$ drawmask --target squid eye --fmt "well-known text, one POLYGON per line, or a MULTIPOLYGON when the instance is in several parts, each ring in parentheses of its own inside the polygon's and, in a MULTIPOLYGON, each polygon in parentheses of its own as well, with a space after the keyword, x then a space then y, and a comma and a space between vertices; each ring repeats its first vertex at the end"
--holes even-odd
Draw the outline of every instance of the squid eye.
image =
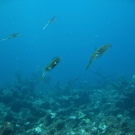
POLYGON ((96 57, 100 56, 98 55, 100 54, 96 54, 96 57))
POLYGON ((50 67, 47 69, 51 70, 53 68, 50 67))

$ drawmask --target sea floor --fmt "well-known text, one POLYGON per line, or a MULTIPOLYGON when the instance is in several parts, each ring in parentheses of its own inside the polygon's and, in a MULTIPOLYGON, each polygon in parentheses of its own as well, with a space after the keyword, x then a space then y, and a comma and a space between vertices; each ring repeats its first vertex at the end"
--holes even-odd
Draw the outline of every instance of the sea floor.
POLYGON ((77 88, 74 88, 69 85, 63 86, 55 85, 57 86, 47 88, 44 92, 39 92, 34 90, 35 86, 38 83, 33 81, 25 79, 27 80, 19 80, 19 82, 13 84, 0 89, 0 135, 135 135, 135 82, 133 81, 122 80, 118 82, 109 82, 104 85, 99 87, 98 85, 94 86, 81 86, 77 88))

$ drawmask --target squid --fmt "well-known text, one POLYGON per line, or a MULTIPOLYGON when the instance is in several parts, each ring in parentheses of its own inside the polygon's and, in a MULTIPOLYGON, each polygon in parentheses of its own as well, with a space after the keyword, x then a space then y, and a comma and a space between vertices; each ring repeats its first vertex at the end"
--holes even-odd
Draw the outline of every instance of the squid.
POLYGON ((102 46, 95 51, 92 55, 89 62, 87 67, 86 68, 87 71, 88 69, 94 60, 99 57, 103 55, 111 46, 111 44, 106 44, 102 46))
POLYGON ((43 30, 57 18, 55 16, 49 20, 47 24, 43 27, 43 30))
POLYGON ((1 39, 0 41, 2 41, 14 38, 18 37, 20 34, 21 33, 13 33, 15 34, 11 34, 5 38, 1 39))
POLYGON ((52 70, 60 61, 60 57, 55 57, 45 68, 45 69, 40 80, 42 81, 48 72, 52 70))

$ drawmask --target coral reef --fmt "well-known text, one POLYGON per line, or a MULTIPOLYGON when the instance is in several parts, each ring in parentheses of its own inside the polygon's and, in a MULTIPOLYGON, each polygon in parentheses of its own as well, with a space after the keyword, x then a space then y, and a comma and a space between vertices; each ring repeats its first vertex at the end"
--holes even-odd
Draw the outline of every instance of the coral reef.
POLYGON ((0 131, 0 135, 11 135, 11 134, 13 131, 13 126, 10 122, 6 122, 1 126, 0 131))
POLYGON ((0 89, 0 135, 134 135, 135 133, 135 88, 135 84, 134 80, 121 79, 116 82, 107 82, 106 87, 100 87, 96 86, 96 88, 88 86, 87 88, 83 89, 82 87, 74 88, 71 86, 76 79, 69 81, 65 87, 61 87, 59 81, 54 87, 43 93, 39 92, 35 92, 35 87, 37 83, 34 80, 22 79, 20 73, 16 72, 18 82, 16 82, 12 85, 0 89))

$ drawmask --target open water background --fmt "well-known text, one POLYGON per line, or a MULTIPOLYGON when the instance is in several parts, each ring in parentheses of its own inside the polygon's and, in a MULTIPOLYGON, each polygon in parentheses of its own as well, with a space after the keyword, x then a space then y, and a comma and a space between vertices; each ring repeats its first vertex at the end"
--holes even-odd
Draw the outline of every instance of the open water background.
POLYGON ((18 32, 21 34, 19 37, 1 42, 0 43, 0 86, 7 84, 12 83, 14 79, 14 72, 20 70, 23 78, 31 78, 32 71, 34 73, 38 64, 44 68, 55 56, 61 56, 61 62, 57 65, 58 66, 46 75, 51 76, 54 83, 59 80, 63 85, 69 80, 75 78, 79 75, 81 75, 79 81, 85 81, 92 82, 95 75, 90 70, 98 71, 101 70, 107 75, 113 73, 122 74, 131 79, 133 74, 135 74, 135 0, 50 0, 0 0, 0 39, 4 38, 11 34, 18 32), (112 46, 100 59, 95 60, 88 71, 85 70, 91 55, 96 49, 106 43, 110 43, 112 46), (54 15, 57 19, 53 22, 44 30, 42 29, 45 25, 54 15))

